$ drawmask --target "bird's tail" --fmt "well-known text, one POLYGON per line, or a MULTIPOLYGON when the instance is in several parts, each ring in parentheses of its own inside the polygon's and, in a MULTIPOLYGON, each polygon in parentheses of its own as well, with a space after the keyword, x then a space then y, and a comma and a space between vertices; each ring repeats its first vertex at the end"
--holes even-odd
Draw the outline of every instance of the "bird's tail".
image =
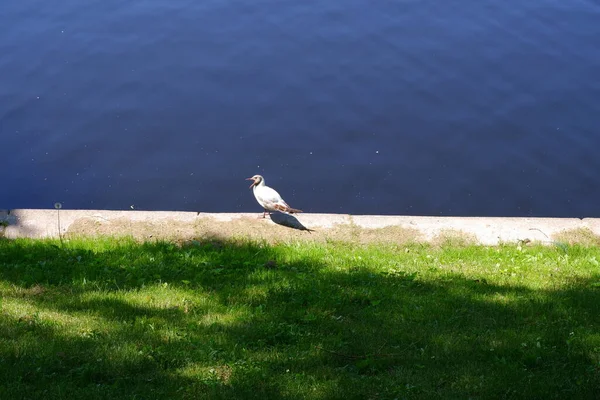
POLYGON ((279 204, 277 204, 273 207, 277 210, 286 213, 292 214, 297 213, 301 213, 302 211, 303 210, 295 209, 288 206, 290 205, 284 204, 286 205, 279 204))

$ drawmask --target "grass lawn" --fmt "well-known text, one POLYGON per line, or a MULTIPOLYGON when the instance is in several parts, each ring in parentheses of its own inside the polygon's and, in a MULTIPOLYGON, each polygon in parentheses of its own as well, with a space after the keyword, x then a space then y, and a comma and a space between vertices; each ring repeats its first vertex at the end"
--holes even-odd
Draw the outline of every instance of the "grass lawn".
POLYGON ((125 239, 90 239, 65 241, 0 240, 0 399, 406 399, 600 399, 600 247, 441 246, 355 246, 348 244, 269 244, 253 242, 194 242, 181 246, 170 243, 139 243, 125 239))

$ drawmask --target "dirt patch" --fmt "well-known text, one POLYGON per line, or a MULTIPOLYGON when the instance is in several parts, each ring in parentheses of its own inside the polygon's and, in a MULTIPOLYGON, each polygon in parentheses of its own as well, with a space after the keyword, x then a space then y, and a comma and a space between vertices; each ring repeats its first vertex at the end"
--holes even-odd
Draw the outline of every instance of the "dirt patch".
POLYGON ((447 229, 448 230, 443 230, 431 240, 431 244, 436 247, 449 246, 462 247, 472 245, 478 243, 477 239, 474 234, 469 234, 459 230, 447 229))
POLYGON ((420 242, 424 240, 423 236, 417 229, 411 228, 407 228, 396 226, 391 226, 387 227, 374 229, 357 228, 357 236, 358 242, 368 244, 366 243, 371 243, 406 244, 420 242))
POLYGON ((363 229, 350 224, 337 224, 330 228, 316 228, 310 231, 291 228, 273 223, 268 219, 244 217, 226 222, 220 222, 210 218, 205 218, 198 221, 198 233, 201 238, 221 237, 236 238, 246 238, 274 243, 300 241, 322 242, 331 241, 336 241, 362 243, 373 243, 382 242, 402 243, 413 242, 418 235, 418 231, 396 227, 391 227, 380 229, 363 229))
POLYGON ((170 240, 179 238, 190 239, 196 236, 195 225, 173 220, 160 220, 152 222, 146 221, 135 221, 125 218, 119 218, 111 220, 105 220, 82 218, 73 222, 64 237, 93 236, 129 236, 139 240, 160 239, 170 240))
POLYGON ((138 240, 164 240, 177 241, 226 239, 243 239, 258 240, 274 243, 301 241, 319 242, 334 241, 361 243, 386 243, 403 244, 416 242, 422 240, 420 233, 416 229, 393 226, 376 229, 364 229, 351 224, 337 224, 330 228, 317 228, 309 230, 296 229, 275 223, 268 219, 244 217, 223 221, 210 217, 203 217, 191 222, 186 222, 169 219, 150 221, 134 221, 125 218, 111 219, 113 220, 84 218, 75 220, 64 237, 93 236, 125 236, 132 237, 138 240))
POLYGON ((311 232, 304 230, 300 230, 276 224, 267 219, 247 217, 243 217, 227 221, 219 221, 213 218, 202 218, 197 221, 198 232, 197 233, 199 238, 203 239, 215 237, 222 237, 238 239, 245 239, 264 240, 270 243, 295 241, 298 240, 311 240, 313 241, 321 239, 321 232, 311 232))
POLYGON ((222 365, 218 366, 214 369, 214 373, 223 384, 230 384, 231 379, 233 371, 233 370, 230 366, 225 364, 226 365, 222 365))
POLYGON ((600 237, 588 228, 580 228, 576 229, 564 231, 552 236, 555 241, 565 243, 570 245, 575 244, 580 244, 586 246, 600 246, 600 237))
POLYGON ((220 221, 214 218, 199 218, 192 222, 186 222, 169 219, 153 221, 134 221, 124 218, 105 220, 78 219, 69 228, 67 235, 71 237, 82 236, 129 236, 139 240, 162 240, 185 241, 194 239, 199 240, 205 240, 225 238, 265 240, 269 242, 288 241, 301 239, 318 240, 323 234, 313 232, 303 231, 278 225, 273 223, 266 219, 256 219, 244 217, 227 221, 220 221))
POLYGON ((11 295, 15 297, 32 297, 41 296, 45 294, 47 290, 44 286, 37 284, 30 287, 23 287, 15 285, 11 286, 11 295))

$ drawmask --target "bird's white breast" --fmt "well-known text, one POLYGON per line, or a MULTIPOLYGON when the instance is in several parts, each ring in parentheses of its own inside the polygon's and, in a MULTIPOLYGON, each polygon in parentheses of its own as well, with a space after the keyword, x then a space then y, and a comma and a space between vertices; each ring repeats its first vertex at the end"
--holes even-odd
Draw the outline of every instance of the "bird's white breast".
POLYGON ((271 204, 276 204, 282 201, 282 199, 278 192, 271 188, 267 186, 257 186, 253 188, 253 192, 258 203, 265 208, 269 208, 271 204))

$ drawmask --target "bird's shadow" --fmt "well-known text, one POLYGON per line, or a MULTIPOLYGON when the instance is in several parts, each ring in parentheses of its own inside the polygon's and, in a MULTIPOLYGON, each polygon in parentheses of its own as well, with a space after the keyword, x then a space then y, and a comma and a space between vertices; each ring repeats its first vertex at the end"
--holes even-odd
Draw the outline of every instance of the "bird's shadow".
POLYGON ((305 231, 312 232, 315 231, 306 227, 296 218, 292 215, 278 212, 273 212, 269 214, 271 220, 275 223, 290 228, 305 231))

